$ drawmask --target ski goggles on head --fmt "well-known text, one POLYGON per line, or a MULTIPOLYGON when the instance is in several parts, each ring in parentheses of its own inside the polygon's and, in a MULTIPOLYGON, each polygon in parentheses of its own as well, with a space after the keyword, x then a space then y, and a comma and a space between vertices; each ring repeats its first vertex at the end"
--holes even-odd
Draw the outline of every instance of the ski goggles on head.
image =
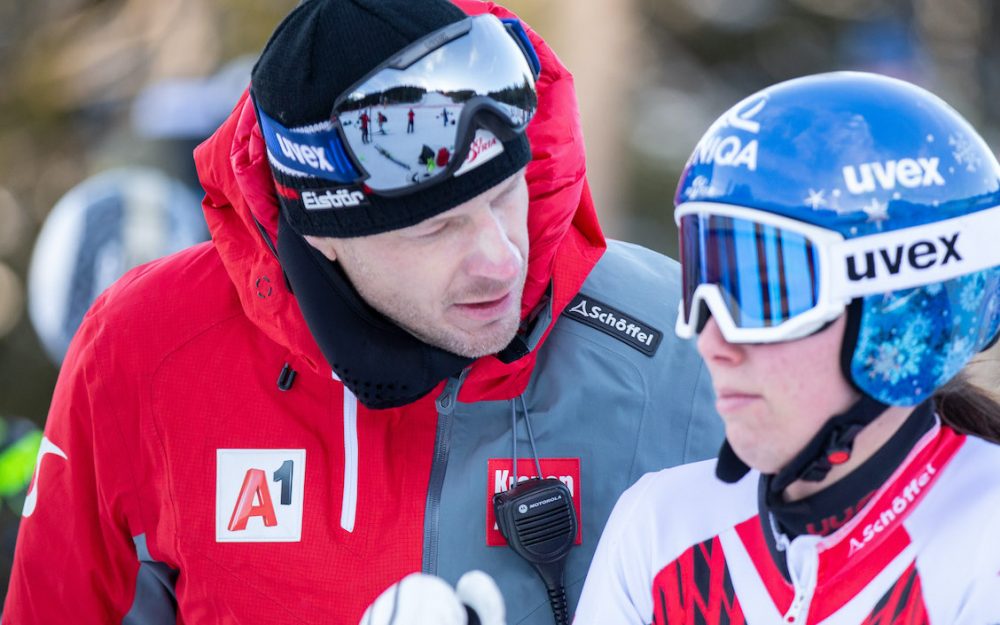
POLYGON ((538 59, 519 20, 501 20, 489 14, 459 20, 422 38, 386 60, 336 99, 328 123, 289 130, 257 108, 272 163, 290 175, 314 176, 343 184, 360 183, 379 195, 403 196, 452 176, 458 176, 503 152, 502 142, 522 133, 538 107, 535 80, 540 70, 538 59))
POLYGON ((941 221, 849 239, 834 231, 763 211, 724 204, 693 202, 679 205, 674 215, 679 228, 683 294, 676 327, 678 337, 690 338, 700 331, 710 314, 716 321, 724 338, 731 343, 773 343, 801 338, 818 331, 841 314, 852 299, 926 285, 1000 265, 1000 247, 988 239, 1000 221, 1000 206, 941 221))

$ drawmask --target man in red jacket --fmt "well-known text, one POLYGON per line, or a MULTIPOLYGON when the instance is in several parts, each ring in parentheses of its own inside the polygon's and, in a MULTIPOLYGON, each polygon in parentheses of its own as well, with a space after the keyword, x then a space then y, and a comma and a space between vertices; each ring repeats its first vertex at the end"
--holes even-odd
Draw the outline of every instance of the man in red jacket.
POLYGON ((27 503, 3 623, 355 623, 380 592, 414 571, 435 575, 453 585, 465 571, 480 568, 498 581, 511 623, 551 623, 546 590, 531 567, 506 546, 493 516, 492 496, 529 477, 553 477, 566 487, 579 522, 566 565, 567 598, 572 611, 598 537, 617 496, 646 471, 713 456, 721 439, 709 384, 695 351, 673 337, 679 279, 676 263, 645 249, 603 240, 586 182, 583 148, 571 78, 545 43, 507 11, 490 3, 394 0, 307 0, 278 27, 254 70, 250 90, 219 130, 195 152, 212 241, 131 271, 95 303, 74 340, 61 372, 27 503), (366 141, 343 128, 371 106, 402 112, 418 104, 455 110, 457 123, 366 141), (448 160, 429 174, 412 168, 424 144, 448 146, 448 160))

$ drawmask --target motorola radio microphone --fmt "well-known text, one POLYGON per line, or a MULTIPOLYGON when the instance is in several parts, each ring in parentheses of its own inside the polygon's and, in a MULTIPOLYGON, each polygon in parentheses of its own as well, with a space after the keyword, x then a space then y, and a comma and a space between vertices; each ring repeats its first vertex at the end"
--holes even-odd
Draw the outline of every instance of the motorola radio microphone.
POLYGON ((509 490, 493 495, 493 504, 498 527, 511 548, 534 567, 545 584, 557 625, 569 625, 568 607, 564 583, 565 561, 576 537, 578 524, 570 491, 565 484, 554 478, 532 478, 516 484, 509 490))

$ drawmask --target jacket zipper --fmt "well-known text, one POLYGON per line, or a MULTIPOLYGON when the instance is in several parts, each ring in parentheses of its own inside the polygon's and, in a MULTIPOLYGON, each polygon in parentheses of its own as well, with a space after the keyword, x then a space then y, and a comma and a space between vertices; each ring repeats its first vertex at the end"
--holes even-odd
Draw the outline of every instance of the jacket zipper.
POLYGON ((341 513, 341 527, 348 532, 353 532, 356 518, 358 482, 358 445, 357 422, 357 397, 344 385, 343 407, 344 423, 344 474, 343 495, 341 513))
POLYGON ((792 603, 783 618, 785 623, 794 624, 805 623, 808 616, 812 598, 816 588, 818 568, 818 553, 816 549, 818 537, 812 536, 799 536, 788 545, 787 558, 789 572, 795 593, 792 603))
POLYGON ((422 572, 429 574, 436 574, 438 561, 440 509, 441 493, 445 477, 450 449, 450 434, 458 393, 465 378, 466 370, 457 377, 449 378, 442 392, 435 402, 438 415, 435 444, 425 509, 422 572))

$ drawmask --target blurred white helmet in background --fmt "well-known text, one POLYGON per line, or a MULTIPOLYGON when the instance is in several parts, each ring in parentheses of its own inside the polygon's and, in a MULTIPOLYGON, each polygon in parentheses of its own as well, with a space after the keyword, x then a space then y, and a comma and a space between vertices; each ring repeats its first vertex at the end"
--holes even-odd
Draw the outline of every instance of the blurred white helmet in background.
POLYGON ((199 196, 187 186, 154 169, 124 167, 105 171, 90 177, 67 192, 56 204, 45 220, 34 247, 28 273, 28 310, 30 318, 46 352, 57 365, 61 363, 74 333, 96 297, 129 269, 177 251, 209 238, 201 209, 199 196))

